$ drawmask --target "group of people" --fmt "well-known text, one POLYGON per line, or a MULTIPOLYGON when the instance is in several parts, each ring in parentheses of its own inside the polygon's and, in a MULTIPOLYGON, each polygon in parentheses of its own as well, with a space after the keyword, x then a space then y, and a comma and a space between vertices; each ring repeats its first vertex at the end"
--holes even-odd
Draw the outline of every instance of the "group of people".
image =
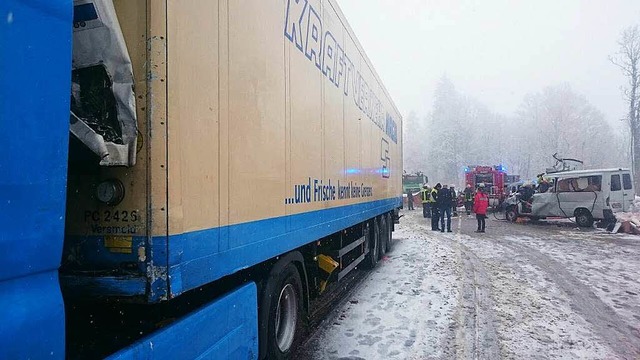
MULTIPOLYGON (((433 231, 438 231, 445 232, 445 224, 447 232, 452 232, 451 227, 451 216, 457 216, 458 195, 454 186, 443 185, 439 183, 432 188, 425 184, 420 193, 424 218, 431 218, 431 226, 433 231)), ((463 192, 464 204, 467 215, 470 215, 472 210, 476 215, 478 226, 476 232, 485 232, 485 223, 486 215, 489 204, 489 199, 485 191, 483 184, 480 184, 475 193, 469 184, 463 192)), ((413 194, 408 191, 408 206, 409 210, 413 210, 413 194)))

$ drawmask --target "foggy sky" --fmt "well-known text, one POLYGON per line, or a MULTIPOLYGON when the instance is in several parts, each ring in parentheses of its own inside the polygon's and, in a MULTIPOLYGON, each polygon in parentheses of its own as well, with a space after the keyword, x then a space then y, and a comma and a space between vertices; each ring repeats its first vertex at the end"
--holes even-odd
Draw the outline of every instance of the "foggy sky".
POLYGON ((627 26, 640 23, 640 0, 428 0, 336 0, 403 116, 414 110, 423 115, 429 111, 435 85, 439 78, 446 74, 461 92, 477 99, 493 110, 509 116, 516 111, 525 94, 542 90, 546 86, 569 82, 575 91, 586 96, 591 103, 603 112, 610 123, 621 124, 627 107, 622 99, 620 87, 626 82, 620 71, 607 58, 616 52, 620 32, 627 26))

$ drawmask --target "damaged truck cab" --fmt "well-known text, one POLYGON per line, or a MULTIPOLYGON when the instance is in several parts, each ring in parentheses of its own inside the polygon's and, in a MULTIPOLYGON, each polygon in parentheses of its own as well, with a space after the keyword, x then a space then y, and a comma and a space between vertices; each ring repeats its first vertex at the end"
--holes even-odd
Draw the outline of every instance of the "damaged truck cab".
POLYGON ((134 166, 136 161, 136 145, 138 133, 136 117, 136 100, 134 92, 133 70, 131 61, 112 1, 88 0, 75 0, 74 5, 73 32, 73 47, 70 132, 99 158, 102 166, 134 166))
POLYGON ((161 261, 153 260, 154 252, 148 251, 151 198, 147 195, 151 181, 149 146, 145 146, 143 134, 149 130, 149 117, 145 110, 148 104, 146 96, 149 86, 160 79, 147 82, 147 77, 156 76, 147 63, 152 58, 148 48, 146 21, 126 17, 125 14, 137 14, 145 10, 147 4, 139 1, 129 2, 105 0, 74 0, 72 82, 71 91, 70 144, 65 244, 61 267, 63 286, 71 293, 86 294, 86 289, 94 289, 101 296, 145 297, 145 301, 157 301, 166 297, 166 270, 166 256, 161 261), (162 287, 158 281, 165 283, 162 287))

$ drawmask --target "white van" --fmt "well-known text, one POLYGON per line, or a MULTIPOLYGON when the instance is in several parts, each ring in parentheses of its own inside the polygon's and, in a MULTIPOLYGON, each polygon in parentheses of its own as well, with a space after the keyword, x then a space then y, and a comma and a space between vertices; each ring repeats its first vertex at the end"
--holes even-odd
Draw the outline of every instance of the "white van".
POLYGON ((584 227, 591 227, 595 220, 614 219, 614 212, 630 211, 635 195, 630 169, 617 169, 605 169, 566 171, 552 173, 545 176, 551 183, 549 190, 543 193, 536 192, 533 196, 530 209, 518 196, 513 196, 506 200, 506 216, 508 220, 515 221, 520 215, 536 219, 541 219, 549 217, 561 217, 568 218, 575 217, 578 225, 584 227))

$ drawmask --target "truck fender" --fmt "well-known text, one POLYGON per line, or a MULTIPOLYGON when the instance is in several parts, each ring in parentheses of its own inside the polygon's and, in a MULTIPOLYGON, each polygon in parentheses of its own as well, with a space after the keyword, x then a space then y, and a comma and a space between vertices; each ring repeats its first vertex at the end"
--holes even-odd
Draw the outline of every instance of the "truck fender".
POLYGON ((267 295, 273 292, 273 287, 280 273, 291 263, 298 264, 297 268, 300 273, 302 279, 304 292, 303 299, 305 310, 309 310, 309 291, 306 270, 304 264, 304 259, 301 253, 297 251, 292 251, 280 257, 270 270, 269 275, 260 282, 258 294, 258 342, 259 354, 258 359, 264 359, 266 355, 267 328, 270 304, 272 299, 267 295))

